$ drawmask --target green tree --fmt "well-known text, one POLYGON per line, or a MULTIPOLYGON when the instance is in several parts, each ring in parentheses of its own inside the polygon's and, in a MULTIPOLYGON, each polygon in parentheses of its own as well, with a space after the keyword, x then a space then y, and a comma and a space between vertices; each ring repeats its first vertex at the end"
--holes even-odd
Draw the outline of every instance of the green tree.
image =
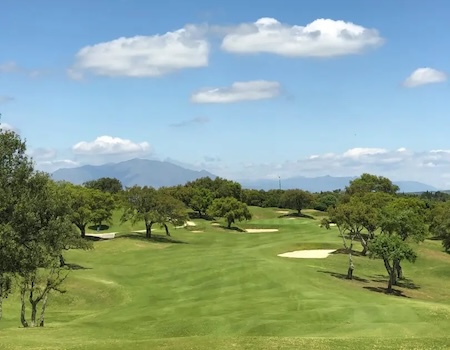
POLYGON ((350 182, 349 186, 346 187, 345 192, 348 195, 353 195, 359 193, 378 192, 382 192, 390 194, 395 194, 399 191, 399 187, 397 185, 393 184, 391 180, 387 178, 382 176, 378 176, 366 173, 364 173, 358 178, 351 181, 350 182))
POLYGON ((281 203, 284 208, 288 208, 290 209, 297 210, 299 216, 301 214, 301 210, 311 205, 314 199, 313 195, 309 192, 297 189, 293 189, 289 190, 286 190, 281 198, 281 203))
POLYGON ((400 261, 406 260, 411 262, 415 262, 417 256, 413 249, 397 234, 386 235, 384 234, 376 237, 370 244, 369 250, 370 250, 369 256, 372 258, 379 258, 383 260, 385 268, 388 272, 389 277, 387 290, 388 294, 393 292, 392 286, 396 284, 397 278, 397 270, 396 266, 402 262, 400 261))
MULTIPOLYGON (((427 236, 428 232, 427 222, 423 201, 417 198, 396 198, 383 209, 381 222, 380 226, 382 234, 387 235, 397 235, 403 242, 412 241, 416 243, 423 242, 427 236)), ((394 265, 399 279, 403 278, 403 270, 400 261, 397 261, 394 265)))
POLYGON ((252 216, 246 204, 239 201, 233 197, 227 197, 223 198, 219 198, 214 200, 208 211, 208 214, 213 217, 221 217, 226 219, 228 228, 231 228, 231 224, 235 223, 237 221, 250 220, 252 216))
POLYGON ((26 186, 29 178, 33 172, 33 166, 31 161, 26 154, 26 145, 14 131, 7 131, 0 128, 0 320, 2 317, 2 307, 3 299, 7 297, 11 290, 13 274, 17 268, 17 244, 12 233, 11 221, 16 207, 20 200, 20 195, 26 186))
POLYGON ((168 228, 168 222, 174 226, 181 226, 185 224, 188 219, 186 208, 183 202, 171 196, 166 195, 163 193, 158 193, 156 199, 155 206, 153 210, 152 217, 153 221, 158 224, 162 227, 164 227, 167 236, 170 236, 170 232, 168 228))
POLYGON ((123 186, 120 180, 116 178, 107 177, 103 177, 98 179, 85 182, 84 184, 82 185, 88 188, 95 189, 100 191, 109 193, 113 194, 117 194, 123 190, 123 186))
POLYGON ((24 327, 43 326, 48 297, 52 291, 63 291, 60 287, 67 276, 67 271, 60 266, 60 258, 64 249, 70 246, 77 248, 87 248, 88 244, 80 238, 69 217, 71 209, 67 200, 66 194, 62 188, 51 181, 48 174, 40 173, 35 173, 28 179, 26 188, 22 188, 19 200, 14 209, 13 215, 10 223, 12 239, 16 242, 16 273, 19 277, 19 285, 21 300, 21 322, 24 327), (31 308, 31 322, 27 322, 25 313, 27 300, 31 308), (38 321, 37 317, 37 309, 41 303, 41 310, 38 321))
POLYGON ((135 186, 125 189, 124 194, 124 211, 121 220, 122 223, 130 220, 133 225, 139 221, 144 221, 146 229, 146 238, 150 239, 152 227, 154 223, 154 212, 157 202, 157 192, 153 187, 143 186, 145 187, 135 186))
POLYGON ((442 239, 442 244, 445 251, 450 251, 450 202, 442 202, 436 205, 432 210, 431 217, 430 232, 437 238, 442 239))
POLYGON ((213 199, 213 194, 209 189, 196 187, 192 189, 192 197, 190 198, 189 205, 194 211, 198 212, 199 216, 203 216, 205 215, 207 210, 212 203, 213 199))
POLYGON ((86 227, 89 223, 100 224, 105 221, 110 223, 115 205, 114 199, 110 193, 104 192, 86 187, 69 184, 62 184, 63 188, 65 188, 68 194, 68 199, 71 210, 70 216, 69 216, 72 222, 80 231, 82 238, 85 238, 86 231, 86 227))

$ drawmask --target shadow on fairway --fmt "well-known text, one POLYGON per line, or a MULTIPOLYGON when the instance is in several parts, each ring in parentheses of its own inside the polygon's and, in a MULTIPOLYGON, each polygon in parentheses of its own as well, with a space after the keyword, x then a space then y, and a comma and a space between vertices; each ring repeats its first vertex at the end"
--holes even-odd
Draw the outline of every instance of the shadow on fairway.
MULTIPOLYGON (((412 280, 405 278, 401 279, 398 279, 397 284, 396 286, 399 287, 407 289, 416 290, 420 289, 421 287, 415 284, 412 280)), ((382 275, 373 275, 375 276, 371 276, 373 282, 386 283, 387 283, 387 277, 382 275)))
POLYGON ((224 225, 221 225, 216 227, 219 227, 225 230, 230 231, 235 231, 243 233, 247 232, 245 230, 238 227, 232 227, 228 228, 228 227, 224 225))
POLYGON ((280 218, 305 218, 314 220, 317 219, 312 216, 306 214, 300 213, 302 214, 294 213, 291 213, 287 214, 283 214, 277 217, 280 218))
MULTIPOLYGON (((317 272, 322 273, 324 273, 336 278, 344 280, 346 280, 348 275, 339 273, 328 271, 318 270, 317 272)), ((354 274, 352 280, 359 281, 357 282, 369 283, 369 280, 355 276, 354 274)))
MULTIPOLYGON (((104 224, 100 225, 100 227, 99 231, 102 231, 107 230, 111 227, 108 225, 102 225, 104 224)), ((92 225, 87 227, 90 228, 88 229, 95 231, 97 231, 98 225, 92 225)))
MULTIPOLYGON (((343 254, 348 255, 348 253, 347 249, 343 248, 340 248, 335 251, 329 254, 343 254)), ((352 251, 352 255, 357 257, 358 256, 362 256, 361 252, 360 252, 353 250, 352 251)))
POLYGON ((86 267, 76 264, 69 263, 65 263, 65 265, 63 266, 65 266, 70 270, 88 270, 93 268, 86 267))
MULTIPOLYGON (((394 290, 390 293, 387 292, 387 288, 381 287, 364 286, 363 288, 373 292, 381 293, 405 298, 412 298, 410 297, 405 295, 402 293, 404 292, 397 289, 392 289, 394 290)), ((387 283, 386 280, 385 282, 387 283)))
POLYGON ((145 237, 145 233, 130 233, 128 234, 124 234, 116 238, 126 238, 139 241, 146 242, 168 243, 181 244, 188 244, 187 242, 181 241, 165 235, 160 235, 152 234, 152 236, 149 240, 145 237))

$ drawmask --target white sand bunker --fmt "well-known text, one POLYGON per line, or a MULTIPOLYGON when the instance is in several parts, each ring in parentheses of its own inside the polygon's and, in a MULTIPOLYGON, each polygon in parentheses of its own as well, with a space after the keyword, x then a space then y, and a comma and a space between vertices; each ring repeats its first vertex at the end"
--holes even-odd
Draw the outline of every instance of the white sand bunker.
POLYGON ((104 239, 114 239, 115 237, 116 232, 112 232, 114 233, 105 233, 101 234, 91 233, 86 233, 86 236, 94 237, 104 239))
POLYGON ((196 223, 192 221, 187 221, 185 225, 188 226, 196 226, 196 223))
POLYGON ((289 211, 283 210, 279 210, 277 211, 276 212, 276 213, 285 214, 289 214, 289 211))
POLYGON ((211 223, 212 226, 220 226, 220 223, 211 223))
POLYGON ((193 230, 195 231, 190 231, 194 233, 200 233, 204 231, 197 230, 193 230))
POLYGON ((245 231, 249 233, 264 233, 273 232, 277 232, 280 230, 276 229, 246 229, 245 231))
POLYGON ((295 251, 279 254, 278 255, 279 257, 296 258, 303 258, 318 259, 322 259, 326 258, 332 253, 336 251, 335 249, 329 250, 331 249, 321 249, 317 250, 303 250, 295 251))

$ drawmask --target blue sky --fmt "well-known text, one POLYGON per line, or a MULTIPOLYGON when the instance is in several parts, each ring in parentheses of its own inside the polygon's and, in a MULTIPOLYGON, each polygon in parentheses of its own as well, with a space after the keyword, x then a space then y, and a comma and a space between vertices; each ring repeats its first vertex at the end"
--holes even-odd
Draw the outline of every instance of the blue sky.
POLYGON ((344 0, 286 1, 214 1, 74 0, 41 0, 32 6, 26 0, 2 0, 0 15, 0 108, 4 128, 14 128, 26 139, 29 151, 40 169, 52 171, 59 167, 98 164, 137 157, 169 160, 193 168, 203 168, 230 178, 267 178, 281 176, 358 175, 366 171, 400 180, 417 180, 450 189, 450 145, 448 141, 449 86, 447 78, 450 67, 448 39, 450 28, 450 2, 443 0, 429 2, 416 0, 374 1, 344 0))

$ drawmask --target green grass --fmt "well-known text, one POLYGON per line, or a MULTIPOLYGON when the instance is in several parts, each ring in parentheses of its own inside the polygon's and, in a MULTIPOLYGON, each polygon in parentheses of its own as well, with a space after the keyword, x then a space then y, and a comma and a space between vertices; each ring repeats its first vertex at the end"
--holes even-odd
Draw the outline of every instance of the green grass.
POLYGON ((386 283, 386 273, 381 262, 362 257, 355 257, 355 280, 349 281, 342 278, 347 266, 347 255, 333 254, 326 259, 291 259, 276 257, 280 253, 296 249, 341 248, 341 242, 336 229, 327 230, 319 228, 320 214, 313 211, 305 211, 311 218, 285 218, 273 208, 252 208, 254 220, 237 224, 242 228, 280 228, 276 233, 243 233, 221 229, 204 220, 196 220, 200 234, 184 229, 172 229, 172 238, 183 243, 148 242, 139 234, 125 234, 144 226, 114 225, 106 231, 123 233, 113 240, 96 242, 94 251, 69 251, 66 255, 66 262, 79 265, 82 269, 73 270, 66 284, 67 293, 62 295, 53 294, 49 302, 46 327, 42 329, 21 329, 19 319, 19 306, 17 295, 5 300, 4 318, 0 323, 0 349, 278 349, 450 349, 449 329, 450 325, 450 255, 443 253, 439 242, 429 240, 417 247, 419 258, 416 264, 405 264, 404 269, 407 281, 398 289, 402 297, 383 294, 386 283))

